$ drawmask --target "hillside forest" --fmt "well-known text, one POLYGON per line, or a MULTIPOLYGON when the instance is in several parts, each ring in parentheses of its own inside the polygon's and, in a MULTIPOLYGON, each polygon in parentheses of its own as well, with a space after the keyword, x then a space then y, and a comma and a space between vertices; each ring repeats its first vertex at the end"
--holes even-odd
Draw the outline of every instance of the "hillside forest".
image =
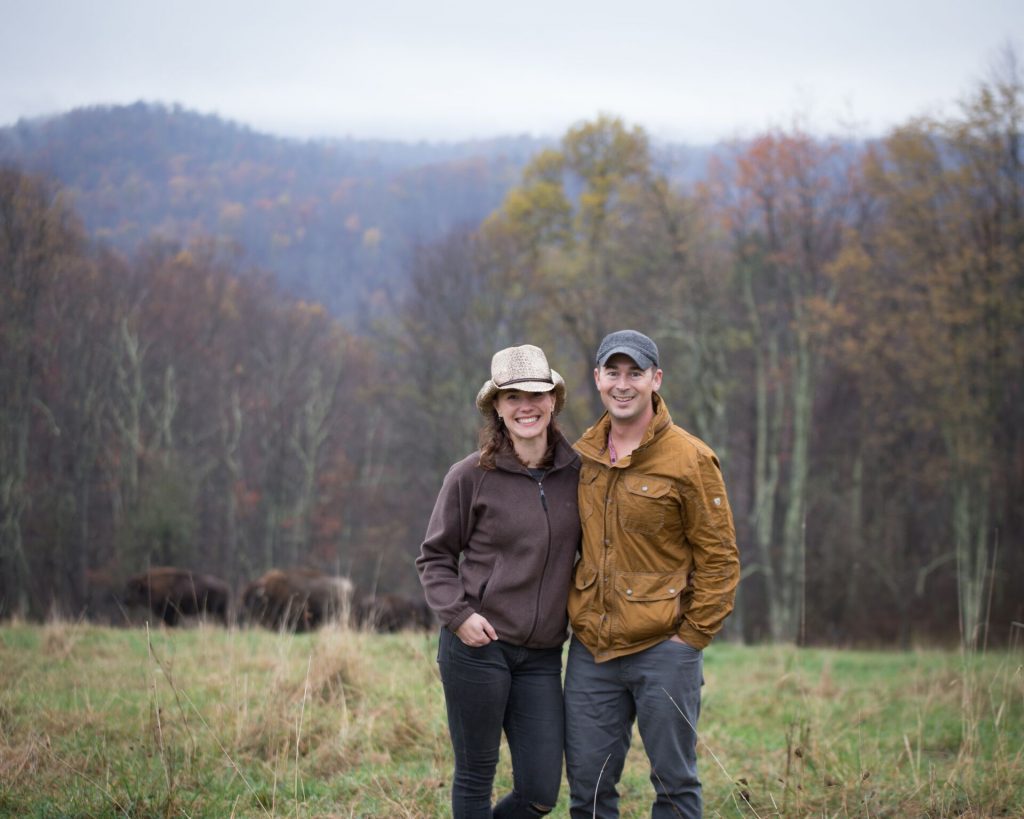
POLYGON ((596 343, 610 330, 634 326, 658 340, 665 376, 661 391, 676 422, 711 444, 722 459, 744 565, 737 608, 725 631, 731 639, 821 644, 1006 643, 1024 619, 1024 77, 1010 58, 964 98, 955 117, 912 119, 876 141, 813 137, 797 127, 770 130, 702 156, 698 176, 668 173, 664 153, 641 128, 606 114, 576 125, 550 145, 520 140, 451 156, 435 146, 429 163, 388 165, 357 146, 294 144, 159 105, 88 111, 0 131, 0 601, 0 616, 47 617, 51 612, 118 621, 111 594, 128 575, 152 565, 178 565, 219 575, 236 587, 270 567, 304 565, 351 576, 359 586, 417 592, 413 559, 446 467, 475 447, 478 417, 473 401, 495 349, 528 342, 542 346, 569 386, 561 426, 571 438, 581 433, 600 411, 591 376, 596 343), (298 197, 295 180, 317 180, 298 197))

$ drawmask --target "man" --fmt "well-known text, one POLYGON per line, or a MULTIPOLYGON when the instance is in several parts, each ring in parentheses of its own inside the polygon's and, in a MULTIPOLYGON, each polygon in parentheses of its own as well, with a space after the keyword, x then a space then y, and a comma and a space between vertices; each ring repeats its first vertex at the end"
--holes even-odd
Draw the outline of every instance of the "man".
POLYGON ((696 768, 696 730, 702 682, 702 653, 732 609, 740 569, 733 522, 719 463, 713 451, 702 441, 674 424, 658 392, 663 380, 656 343, 642 333, 624 329, 606 336, 599 346, 594 379, 606 412, 574 445, 582 457, 579 498, 584 543, 567 604, 573 631, 565 679, 566 751, 571 817, 618 817, 618 785, 636 719, 651 766, 651 780, 656 792, 651 817, 701 816, 701 787, 696 768))

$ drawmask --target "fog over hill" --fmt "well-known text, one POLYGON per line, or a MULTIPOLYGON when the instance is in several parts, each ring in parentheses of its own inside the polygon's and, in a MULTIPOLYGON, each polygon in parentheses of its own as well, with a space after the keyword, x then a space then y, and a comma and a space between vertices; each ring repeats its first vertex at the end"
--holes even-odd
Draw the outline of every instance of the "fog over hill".
MULTIPOLYGON (((369 316, 402 286, 412 250, 461 227, 474 227, 500 204, 534 154, 552 143, 528 135, 449 143, 340 139, 311 141, 287 139, 257 132, 241 124, 174 106, 140 103, 128 106, 80 108, 58 116, 22 121, 0 130, 0 162, 51 176, 69 191, 89 233, 129 254, 144 241, 158 239, 185 242, 204 235, 238 245, 248 263, 273 273, 283 287, 296 296, 321 302, 340 317, 369 316)), ((701 174, 710 150, 661 145, 662 164, 673 173, 701 174)))

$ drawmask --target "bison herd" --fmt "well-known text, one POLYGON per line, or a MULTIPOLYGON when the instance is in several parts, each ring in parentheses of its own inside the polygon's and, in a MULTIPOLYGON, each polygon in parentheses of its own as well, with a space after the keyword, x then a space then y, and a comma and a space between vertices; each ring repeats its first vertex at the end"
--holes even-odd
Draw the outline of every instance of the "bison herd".
POLYGON ((156 567, 129 579, 125 585, 121 601, 128 606, 145 606, 168 626, 177 626, 185 616, 199 616, 226 624, 233 621, 293 632, 311 631, 331 621, 384 632, 395 632, 406 628, 425 629, 433 626, 433 615, 422 598, 411 598, 396 594, 357 594, 350 578, 330 575, 313 569, 273 569, 245 585, 237 597, 237 606, 233 608, 231 587, 221 579, 210 575, 172 567, 156 567))

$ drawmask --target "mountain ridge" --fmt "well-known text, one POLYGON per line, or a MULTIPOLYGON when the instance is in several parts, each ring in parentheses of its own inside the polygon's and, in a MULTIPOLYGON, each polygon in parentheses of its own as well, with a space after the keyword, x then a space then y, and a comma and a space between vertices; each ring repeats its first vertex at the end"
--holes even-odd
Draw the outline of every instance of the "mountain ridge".
MULTIPOLYGON (((499 205, 534 155, 556 141, 523 135, 445 143, 341 138, 298 139, 259 132, 244 124, 172 104, 138 102, 128 105, 96 105, 29 119, 0 128, 0 162, 54 178, 70 194, 89 234, 129 255, 147 241, 156 239, 184 243, 208 236, 242 248, 247 262, 271 273, 288 293, 324 304, 333 314, 354 320, 366 316, 367 307, 402 289, 410 256, 417 245, 434 241, 459 228, 474 228, 499 205)), ((670 146, 665 155, 694 157, 699 171, 709 151, 670 146)))

